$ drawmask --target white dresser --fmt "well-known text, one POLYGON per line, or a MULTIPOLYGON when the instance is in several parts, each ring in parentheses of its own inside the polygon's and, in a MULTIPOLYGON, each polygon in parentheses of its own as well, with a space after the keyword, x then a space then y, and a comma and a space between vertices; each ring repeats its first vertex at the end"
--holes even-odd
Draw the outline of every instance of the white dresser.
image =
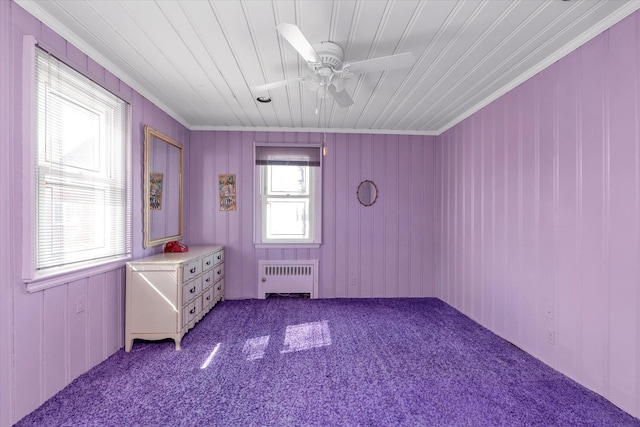
POLYGON ((164 253, 128 262, 126 269, 125 348, 127 352, 131 351, 134 339, 157 340, 170 338, 175 341, 176 350, 179 350, 182 337, 190 329, 219 301, 224 299, 224 246, 194 246, 184 253, 164 253))

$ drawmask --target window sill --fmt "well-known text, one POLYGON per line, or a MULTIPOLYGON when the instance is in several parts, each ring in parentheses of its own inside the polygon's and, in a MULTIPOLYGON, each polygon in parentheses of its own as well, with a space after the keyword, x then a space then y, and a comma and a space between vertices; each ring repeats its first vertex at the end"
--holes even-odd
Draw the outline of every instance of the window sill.
POLYGON ((316 249, 320 247, 321 243, 285 243, 275 242, 273 243, 254 243, 255 249, 316 249))
POLYGON ((28 293, 33 293, 57 286, 111 271, 116 270, 123 267, 125 262, 131 259, 131 257, 124 257, 101 264, 79 269, 62 271, 46 274, 48 275, 38 276, 32 279, 24 279, 28 293))

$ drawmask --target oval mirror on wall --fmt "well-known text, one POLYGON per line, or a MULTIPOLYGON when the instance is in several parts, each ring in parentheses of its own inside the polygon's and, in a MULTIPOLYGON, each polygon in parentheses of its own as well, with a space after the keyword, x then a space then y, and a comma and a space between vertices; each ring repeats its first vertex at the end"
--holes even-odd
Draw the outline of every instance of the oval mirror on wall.
POLYGON ((359 202, 364 206, 372 206, 376 201, 378 196, 378 192, 377 187, 373 181, 369 180, 363 180, 359 185, 357 189, 357 197, 359 202))

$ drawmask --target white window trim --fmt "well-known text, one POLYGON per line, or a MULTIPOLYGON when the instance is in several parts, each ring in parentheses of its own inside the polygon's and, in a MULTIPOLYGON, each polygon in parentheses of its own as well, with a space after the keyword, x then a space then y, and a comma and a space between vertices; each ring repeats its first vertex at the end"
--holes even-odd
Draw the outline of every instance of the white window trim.
MULTIPOLYGON (((23 41, 22 68, 23 72, 22 93, 22 172, 22 210, 24 220, 22 230, 22 277, 28 292, 32 293, 92 276, 122 268, 128 260, 132 259, 132 253, 126 256, 88 263, 84 266, 80 265, 39 275, 36 274, 35 257, 35 201, 33 195, 35 183, 34 179, 36 166, 33 160, 35 155, 34 132, 34 104, 35 80, 35 49, 38 44, 35 36, 25 35, 23 41)), ((131 163, 129 163, 129 176, 131 176, 131 163)), ((129 194, 128 201, 131 205, 131 194, 129 194)))
POLYGON ((321 144, 280 144, 254 143, 253 152, 253 163, 252 161, 254 183, 253 192, 253 231, 254 247, 257 249, 308 249, 319 248, 322 243, 322 181, 323 155, 320 156, 320 178, 315 173, 314 182, 314 190, 317 194, 314 205, 314 226, 313 233, 315 237, 315 242, 262 242, 262 218, 261 187, 261 175, 259 169, 255 164, 255 157, 256 147, 260 146, 273 147, 286 147, 315 148, 322 149, 321 144))

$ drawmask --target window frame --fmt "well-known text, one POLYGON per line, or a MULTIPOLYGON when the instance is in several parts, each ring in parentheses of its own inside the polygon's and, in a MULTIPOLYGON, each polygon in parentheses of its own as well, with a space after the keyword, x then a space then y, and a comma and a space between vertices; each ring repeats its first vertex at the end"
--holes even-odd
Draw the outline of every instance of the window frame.
POLYGON ((318 248, 322 243, 322 167, 322 146, 318 144, 276 144, 254 143, 253 158, 254 184, 253 191, 253 206, 254 222, 253 226, 254 244, 255 248, 318 248), (310 209, 312 221, 310 225, 310 238, 306 240, 295 240, 265 239, 263 232, 266 219, 262 197, 263 197, 264 181, 266 173, 263 169, 268 166, 256 165, 256 154, 258 147, 284 148, 288 150, 297 148, 318 150, 320 165, 310 167, 314 170, 310 174, 310 209))
POLYGON ((22 231, 22 279, 26 286, 28 292, 34 292, 113 270, 122 267, 126 261, 132 259, 132 189, 131 185, 132 169, 131 163, 132 153, 131 134, 132 130, 131 115, 131 104, 127 100, 53 54, 52 50, 38 42, 35 37, 28 35, 23 37, 23 51, 22 66, 23 70, 22 95, 22 131, 23 139, 22 143, 23 177, 22 205, 24 216, 22 231), (38 150, 35 127, 36 123, 35 101, 36 85, 36 51, 38 47, 89 81, 125 102, 126 126, 123 152, 124 158, 124 203, 122 207, 125 213, 124 226, 125 249, 123 254, 103 259, 76 262, 66 267, 56 268, 49 268, 39 272, 36 264, 37 236, 38 220, 36 214, 36 171, 41 167, 38 163, 38 150))

